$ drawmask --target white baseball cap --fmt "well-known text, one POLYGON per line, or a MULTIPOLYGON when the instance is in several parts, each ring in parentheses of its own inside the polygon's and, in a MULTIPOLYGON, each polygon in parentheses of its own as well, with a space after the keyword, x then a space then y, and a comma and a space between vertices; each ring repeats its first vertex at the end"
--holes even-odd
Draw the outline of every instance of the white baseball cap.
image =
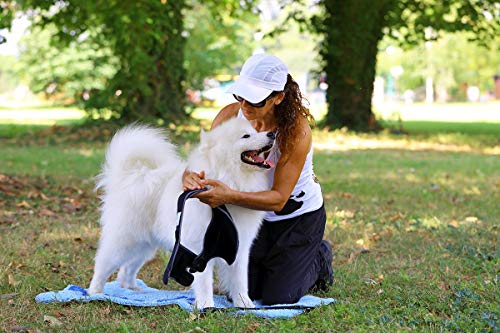
POLYGON ((286 65, 281 60, 275 56, 267 54, 257 54, 252 56, 244 63, 239 76, 233 84, 227 89, 227 93, 231 93, 240 96, 249 102, 254 103, 260 102, 270 95, 274 91, 283 91, 287 81, 288 69, 286 65))

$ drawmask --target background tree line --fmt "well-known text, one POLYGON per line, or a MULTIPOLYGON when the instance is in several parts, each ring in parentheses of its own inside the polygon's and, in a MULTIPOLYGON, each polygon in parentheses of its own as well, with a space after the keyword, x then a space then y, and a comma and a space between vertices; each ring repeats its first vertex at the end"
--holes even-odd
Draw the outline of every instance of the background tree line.
MULTIPOLYGON (((252 52, 254 42, 248 31, 256 28, 261 1, 247 0, 200 1, 194 0, 125 2, 116 0, 106 1, 73 1, 21 0, 2 2, 0 8, 0 28, 9 27, 16 12, 22 11, 30 17, 32 34, 24 42, 21 57, 25 65, 24 72, 32 78, 31 87, 34 91, 45 91, 68 94, 91 114, 100 115, 104 112, 121 121, 162 119, 166 121, 183 122, 190 114, 185 93, 186 87, 199 87, 206 76, 229 71, 236 73, 241 62, 252 52)), ((326 72, 329 85, 327 93, 328 111, 324 124, 331 128, 347 127, 351 129, 364 131, 378 128, 372 111, 371 100, 379 50, 384 36, 395 40, 404 48, 414 47, 425 41, 436 41, 443 32, 465 31, 479 43, 487 44, 498 33, 500 13, 498 2, 490 0, 385 0, 381 1, 359 0, 350 1, 324 0, 318 2, 281 0, 275 2, 288 12, 287 20, 292 20, 319 36, 320 71, 326 72)))

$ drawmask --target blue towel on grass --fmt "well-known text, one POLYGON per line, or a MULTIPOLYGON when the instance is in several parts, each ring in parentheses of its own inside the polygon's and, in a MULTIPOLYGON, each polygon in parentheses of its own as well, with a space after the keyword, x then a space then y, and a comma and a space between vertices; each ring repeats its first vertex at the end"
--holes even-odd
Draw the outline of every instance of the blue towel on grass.
MULTIPOLYGON (((110 301, 119 304, 131 306, 149 306, 178 305, 183 309, 189 311, 193 311, 195 298, 192 290, 183 291, 160 290, 148 287, 143 281, 137 279, 137 284, 143 291, 137 291, 121 288, 116 281, 106 283, 103 294, 93 295, 89 296, 84 288, 74 285, 69 285, 64 289, 60 291, 42 293, 36 296, 35 300, 40 303, 50 303, 76 301, 84 302, 97 301, 110 301)), ((337 301, 333 298, 321 298, 309 295, 304 296, 295 304, 264 306, 257 301, 255 303, 257 309, 240 309, 234 308, 232 303, 228 301, 226 296, 214 296, 215 308, 220 310, 225 309, 235 314, 243 314, 252 313, 258 316, 268 318, 290 318, 300 314, 307 310, 323 305, 331 304, 337 301)))

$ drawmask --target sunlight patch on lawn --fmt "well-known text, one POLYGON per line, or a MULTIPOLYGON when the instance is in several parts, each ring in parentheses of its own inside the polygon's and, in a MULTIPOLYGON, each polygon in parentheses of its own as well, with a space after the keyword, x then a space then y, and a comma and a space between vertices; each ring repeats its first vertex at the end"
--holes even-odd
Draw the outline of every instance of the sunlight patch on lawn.
POLYGON ((78 151, 80 155, 86 157, 90 157, 96 154, 96 151, 93 149, 79 149, 79 151, 78 151))
POLYGON ((60 121, 83 120, 86 116, 85 112, 76 108, 62 108, 40 109, 32 108, 34 109, 0 110, 0 124, 17 124, 40 125, 53 125, 60 121))
POLYGON ((390 119, 397 120, 399 116, 402 121, 415 121, 419 120, 453 122, 500 122, 500 102, 495 102, 473 103, 435 103, 431 104, 419 103, 408 104, 400 103, 393 103, 389 102, 375 107, 375 113, 385 119, 390 119))
MULTIPOLYGON (((371 135, 339 134, 326 135, 320 134, 315 136, 313 145, 316 150, 323 151, 340 151, 359 150, 382 149, 395 149, 421 151, 438 151, 461 152, 473 152, 479 150, 466 144, 461 145, 450 143, 450 139, 444 137, 439 140, 443 142, 429 142, 407 137, 394 138, 388 137, 378 137, 371 135)), ((481 148, 479 152, 486 154, 496 155, 500 155, 500 146, 481 148)))

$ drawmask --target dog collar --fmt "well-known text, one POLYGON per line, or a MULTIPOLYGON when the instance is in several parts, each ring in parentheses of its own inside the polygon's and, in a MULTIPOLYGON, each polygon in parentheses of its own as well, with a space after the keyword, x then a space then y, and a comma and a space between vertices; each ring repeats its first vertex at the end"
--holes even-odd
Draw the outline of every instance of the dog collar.
POLYGON ((205 233, 202 251, 198 256, 180 243, 184 206, 186 201, 193 196, 199 193, 207 190, 207 188, 196 190, 189 190, 184 192, 178 197, 177 206, 177 226, 175 232, 176 240, 168 263, 163 276, 163 283, 167 284, 170 277, 183 286, 190 286, 195 278, 192 273, 204 271, 209 260, 219 257, 225 260, 229 266, 235 261, 239 243, 237 231, 230 213, 224 205, 212 208, 212 219, 205 233))

